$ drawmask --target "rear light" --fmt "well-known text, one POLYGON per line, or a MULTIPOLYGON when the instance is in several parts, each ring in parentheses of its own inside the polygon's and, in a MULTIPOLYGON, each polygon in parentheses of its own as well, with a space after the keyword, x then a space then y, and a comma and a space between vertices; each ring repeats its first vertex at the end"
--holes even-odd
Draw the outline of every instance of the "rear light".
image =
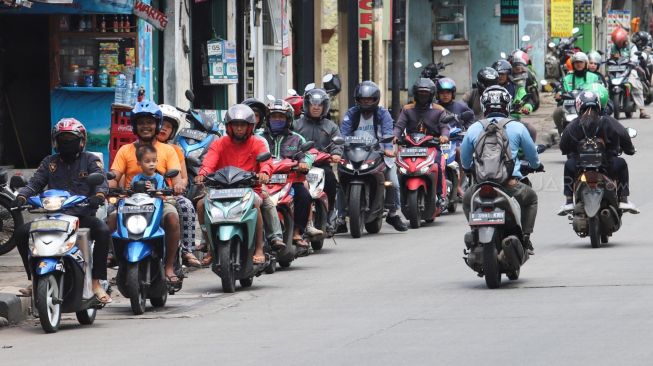
POLYGON ((479 192, 479 196, 482 198, 496 198, 497 194, 496 190, 490 185, 484 185, 480 188, 479 192))

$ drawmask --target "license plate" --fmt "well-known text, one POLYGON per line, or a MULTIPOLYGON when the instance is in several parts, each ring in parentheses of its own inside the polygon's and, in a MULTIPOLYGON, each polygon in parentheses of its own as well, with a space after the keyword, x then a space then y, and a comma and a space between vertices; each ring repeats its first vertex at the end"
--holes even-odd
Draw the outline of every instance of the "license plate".
POLYGON ((151 213, 155 211, 155 209, 154 205, 126 205, 119 208, 119 212, 123 214, 149 213, 151 213))
POLYGON ((39 231, 59 231, 66 232, 69 226, 69 222, 62 220, 40 220, 31 222, 30 231, 34 232, 39 231))
POLYGON ((470 214, 470 218, 469 225, 486 225, 501 224, 505 223, 505 211, 493 211, 491 212, 474 212, 470 214))
POLYGON ((310 183, 317 183, 319 179, 319 175, 315 173, 311 173, 307 174, 307 181, 310 183))
POLYGON ((404 148, 400 150, 400 155, 404 157, 423 157, 427 156, 427 148, 404 148))
POLYGON ((440 147, 441 151, 449 151, 451 147, 452 146, 448 143, 444 143, 446 144, 440 144, 440 147))
POLYGON ((285 184, 287 180, 287 174, 273 174, 270 179, 269 183, 272 184, 285 184))
POLYGON ((349 143, 360 144, 364 144, 369 142, 372 140, 363 137, 349 136, 350 137, 346 137, 346 142, 349 143))
POLYGON ((210 191, 209 198, 212 199, 221 199, 240 198, 245 196, 247 189, 245 188, 240 188, 236 189, 214 189, 210 191))
POLYGON ((567 99, 563 101, 563 105, 566 106, 574 106, 575 108, 575 100, 571 99, 567 99))
POLYGON ((621 72, 626 71, 626 66, 622 65, 617 66, 613 65, 614 66, 608 66, 608 72, 621 72))
POLYGON ((194 140, 201 141, 205 139, 207 135, 207 133, 198 130, 190 129, 186 128, 181 130, 178 135, 185 138, 189 138, 194 140))

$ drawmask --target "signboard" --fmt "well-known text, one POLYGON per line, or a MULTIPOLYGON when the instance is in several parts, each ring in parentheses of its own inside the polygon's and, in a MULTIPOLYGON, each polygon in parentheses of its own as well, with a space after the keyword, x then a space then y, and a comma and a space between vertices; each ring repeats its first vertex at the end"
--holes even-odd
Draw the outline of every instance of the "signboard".
POLYGON ((519 24, 519 0, 501 0, 500 5, 500 19, 501 23, 506 24, 519 24))
POLYGON ((164 13, 150 5, 143 2, 144 1, 136 0, 134 4, 133 13, 138 17, 146 21, 153 26, 161 31, 164 30, 168 22, 168 17, 164 13))
POLYGON ((631 12, 630 10, 609 10, 607 17, 607 29, 608 49, 612 48, 613 43, 610 36, 615 29, 619 26, 625 29, 630 28, 631 12))
POLYGON ((572 37, 572 30, 574 26, 574 7, 573 0, 551 0, 551 6, 550 10, 551 14, 551 37, 572 37))
POLYGON ((238 73, 236 53, 236 45, 234 41, 218 40, 208 40, 207 45, 208 81, 210 85, 221 84, 236 84, 238 81, 238 73))
POLYGON ((281 14, 282 20, 281 24, 282 42, 282 56, 291 56, 292 50, 290 40, 290 28, 287 9, 288 4, 288 0, 282 0, 281 9, 281 14))
POLYGON ((359 27, 358 32, 359 36, 359 40, 371 40, 373 37, 373 10, 374 0, 358 0, 359 16, 359 27))
POLYGON ((588 24, 592 22, 593 15, 592 4, 591 0, 589 1, 585 0, 582 4, 574 4, 574 23, 578 25, 579 24, 588 24))
MULTIPOLYGON (((100 13, 115 14, 132 14, 135 0, 57 0, 56 2, 51 0, 47 3, 39 2, 32 2, 31 7, 11 8, 1 8, 0 13, 43 14, 96 14, 100 13)), ((147 0, 143 2, 149 3, 151 1, 147 0)))

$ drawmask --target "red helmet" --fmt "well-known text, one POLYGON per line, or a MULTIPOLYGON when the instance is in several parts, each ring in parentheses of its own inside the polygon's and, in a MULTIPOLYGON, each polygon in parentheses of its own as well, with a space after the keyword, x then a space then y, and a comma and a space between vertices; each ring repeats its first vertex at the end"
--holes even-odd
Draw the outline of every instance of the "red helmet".
POLYGON ((513 52, 512 57, 512 65, 514 66, 517 64, 521 65, 526 66, 530 63, 530 59, 529 55, 525 52, 521 50, 517 50, 513 52))
POLYGON ((302 112, 302 111, 304 100, 303 96, 295 95, 294 96, 290 96, 285 98, 284 100, 289 103, 292 107, 294 111, 294 116, 295 118, 299 118, 302 112))
POLYGON ((63 118, 54 125, 52 129, 51 134, 52 145, 55 150, 57 150, 57 138, 60 134, 65 133, 70 133, 82 139, 80 145, 81 143, 82 150, 86 144, 87 138, 87 134, 85 126, 80 122, 74 118, 63 118))
POLYGON ((611 34, 611 39, 614 44, 618 47, 620 47, 620 48, 624 46, 628 39, 628 32, 624 29, 620 27, 617 27, 611 34))

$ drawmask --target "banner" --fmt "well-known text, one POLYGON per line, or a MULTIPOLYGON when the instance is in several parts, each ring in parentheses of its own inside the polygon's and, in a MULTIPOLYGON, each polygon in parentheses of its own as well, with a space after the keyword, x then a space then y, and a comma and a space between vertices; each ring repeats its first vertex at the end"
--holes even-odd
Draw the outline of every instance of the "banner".
POLYGON ((371 40, 373 37, 373 16, 374 0, 358 0, 359 16, 359 29, 358 27, 359 40, 371 40))
POLYGON ((144 1, 136 0, 134 6, 133 13, 138 17, 146 21, 153 26, 159 30, 163 31, 168 23, 168 17, 162 12, 150 5, 143 2, 144 1))
POLYGON ((551 0, 551 6, 550 10, 551 14, 551 37, 562 37, 566 38, 572 36, 572 30, 574 26, 574 7, 573 0, 551 0))
POLYGON ((218 40, 209 40, 207 43, 207 53, 208 81, 210 85, 221 84, 236 84, 238 81, 238 72, 236 52, 236 45, 234 41, 218 40))

